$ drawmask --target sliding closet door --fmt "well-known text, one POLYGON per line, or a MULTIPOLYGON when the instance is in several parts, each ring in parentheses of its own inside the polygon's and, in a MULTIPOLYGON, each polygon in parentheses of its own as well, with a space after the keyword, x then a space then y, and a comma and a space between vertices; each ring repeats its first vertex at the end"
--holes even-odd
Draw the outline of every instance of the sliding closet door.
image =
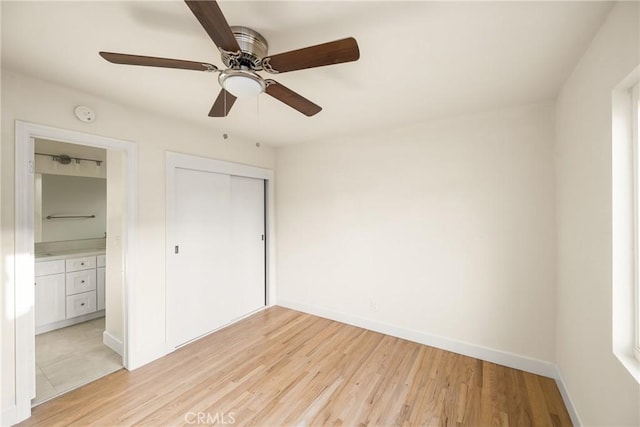
POLYGON ((265 305, 264 187, 264 180, 240 177, 200 170, 176 168, 168 173, 174 173, 172 196, 168 206, 167 301, 167 339, 170 346, 175 347, 197 338, 229 323, 233 320, 265 305))
POLYGON ((167 282, 168 338, 176 346, 191 340, 223 325, 229 320, 230 310, 223 297, 232 275, 228 267, 232 258, 229 249, 231 240, 229 227, 230 217, 229 203, 230 199, 230 175, 176 168, 175 173, 175 191, 173 207, 173 254, 170 254, 167 282))
POLYGON ((233 273, 234 293, 237 297, 232 304, 234 318, 240 317, 265 305, 265 252, 264 229, 264 180, 244 177, 231 176, 231 250, 234 255, 233 260, 233 273))

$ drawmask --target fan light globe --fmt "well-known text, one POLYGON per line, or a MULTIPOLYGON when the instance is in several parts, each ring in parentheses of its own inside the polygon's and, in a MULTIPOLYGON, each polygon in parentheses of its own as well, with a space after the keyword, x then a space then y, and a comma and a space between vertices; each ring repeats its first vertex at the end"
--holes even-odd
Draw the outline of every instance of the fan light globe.
POLYGON ((238 98, 247 98, 254 97, 263 92, 263 87, 255 80, 245 76, 238 75, 236 76, 231 76, 224 80, 224 88, 230 93, 238 98))
POLYGON ((221 86, 227 91, 238 98, 248 98, 257 96, 265 90, 266 85, 263 79, 253 71, 241 69, 227 69, 220 73, 218 79, 221 86))

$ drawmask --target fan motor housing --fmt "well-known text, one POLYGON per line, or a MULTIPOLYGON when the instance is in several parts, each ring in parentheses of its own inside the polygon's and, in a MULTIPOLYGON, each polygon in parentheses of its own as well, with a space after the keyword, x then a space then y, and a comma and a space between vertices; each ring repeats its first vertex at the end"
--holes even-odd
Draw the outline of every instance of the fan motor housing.
POLYGON ((244 26, 230 26, 234 36, 237 41, 240 48, 241 54, 239 61, 234 57, 222 51, 222 62, 228 67, 233 68, 243 66, 257 71, 262 70, 261 60, 268 55, 268 44, 265 38, 256 31, 244 26))

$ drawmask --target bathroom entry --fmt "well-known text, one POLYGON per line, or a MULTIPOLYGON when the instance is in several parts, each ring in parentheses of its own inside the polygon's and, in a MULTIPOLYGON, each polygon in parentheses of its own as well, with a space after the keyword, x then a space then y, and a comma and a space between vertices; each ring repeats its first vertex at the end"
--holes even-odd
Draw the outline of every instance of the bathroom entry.
POLYGON ((36 395, 31 404, 36 405, 121 368, 123 351, 122 280, 118 273, 121 268, 117 253, 107 255, 106 235, 108 231, 107 217, 122 218, 122 201, 107 181, 109 164, 107 150, 98 148, 41 139, 35 139, 34 211, 35 265, 35 327, 36 395), (118 265, 108 268, 111 262, 118 265))

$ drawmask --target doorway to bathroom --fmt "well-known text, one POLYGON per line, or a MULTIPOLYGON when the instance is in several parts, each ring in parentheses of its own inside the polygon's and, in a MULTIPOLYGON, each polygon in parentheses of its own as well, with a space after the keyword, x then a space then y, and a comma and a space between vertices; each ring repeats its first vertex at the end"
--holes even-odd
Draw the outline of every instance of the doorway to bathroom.
MULTIPOLYGON (((104 259, 100 259, 100 254, 81 254, 86 256, 64 259, 62 263, 46 266, 37 272, 39 276, 64 274, 64 311, 66 320, 68 306, 73 314, 85 315, 84 310, 92 311, 92 287, 90 270, 95 268, 96 280, 96 312, 98 301, 98 271, 104 260, 105 276, 105 331, 109 332, 110 319, 116 319, 120 324, 121 336, 103 333, 102 342, 112 349, 116 348, 121 351, 121 365, 127 369, 135 356, 130 353, 130 329, 135 322, 131 317, 133 298, 136 257, 137 191, 137 148, 135 143, 127 141, 16 120, 15 166, 15 199, 14 244, 16 256, 14 261, 15 275, 15 385, 16 419, 22 420, 29 417, 36 393, 36 353, 34 337, 36 333, 36 295, 35 246, 36 224, 35 141, 40 139, 80 146, 94 147, 106 150, 107 196, 107 233, 104 259), (110 310, 110 295, 119 301, 122 314, 111 316, 110 310), (71 288, 67 292, 67 278, 71 288), (118 290, 112 294, 109 288, 118 290), (112 280, 118 284, 111 286, 112 280), (83 298, 74 296, 84 294, 83 298)), ((50 157, 48 161, 55 162, 59 167, 64 163, 77 164, 75 160, 58 162, 50 157)), ((61 281, 62 276, 58 276, 57 289, 63 288, 61 281)), ((57 329, 43 333, 54 332, 67 329, 67 325, 57 329)), ((79 158, 84 157, 65 153, 56 153, 79 158)), ((102 166, 94 162, 91 167, 102 166)), ((90 329, 101 329, 99 325, 90 329)))
POLYGON ((122 368, 122 278, 107 277, 107 258, 117 263, 117 257, 113 253, 107 254, 107 217, 122 217, 122 205, 118 191, 108 185, 107 149, 35 138, 34 159, 34 174, 35 334, 36 394, 32 402, 34 406, 122 368))

